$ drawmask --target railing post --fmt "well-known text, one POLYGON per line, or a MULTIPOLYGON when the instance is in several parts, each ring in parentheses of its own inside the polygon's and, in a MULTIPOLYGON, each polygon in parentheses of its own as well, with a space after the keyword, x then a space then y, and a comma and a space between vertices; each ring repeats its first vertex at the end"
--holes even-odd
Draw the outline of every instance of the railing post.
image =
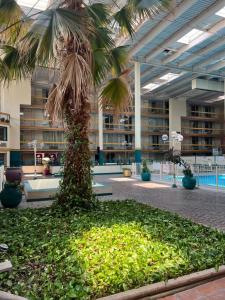
POLYGON ((160 165, 160 181, 162 181, 163 175, 163 162, 161 162, 160 165))
POLYGON ((218 192, 218 166, 216 164, 216 189, 218 192))
POLYGON ((200 164, 197 169, 197 185, 199 189, 200 183, 200 179, 199 181, 200 177, 199 179, 200 175, 200 164))

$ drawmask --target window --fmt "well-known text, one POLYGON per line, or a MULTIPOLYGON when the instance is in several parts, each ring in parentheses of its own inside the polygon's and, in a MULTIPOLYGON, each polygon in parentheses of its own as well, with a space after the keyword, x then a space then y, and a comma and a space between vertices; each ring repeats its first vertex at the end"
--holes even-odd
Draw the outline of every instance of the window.
POLYGON ((0 126, 0 141, 7 141, 7 127, 0 126))
POLYGON ((199 114, 199 109, 198 105, 192 105, 191 108, 191 116, 198 116, 199 114))
POLYGON ((199 149, 198 144, 199 142, 198 137, 192 137, 192 142, 193 150, 198 150, 199 149))
POLYGON ((206 114, 204 115, 207 117, 212 117, 212 114, 210 114, 214 111, 213 110, 211 106, 205 106, 204 111, 205 109, 206 114))
POLYGON ((192 123, 193 133, 198 133, 199 132, 197 128, 199 128, 199 122, 197 121, 193 121, 192 123), (197 129, 197 130, 196 131, 196 129, 197 129))
POLYGON ((207 133, 211 134, 212 132, 212 130, 206 130, 208 129, 212 129, 212 122, 205 122, 205 130, 206 128, 205 133, 207 133))
POLYGON ((113 129, 113 115, 106 115, 105 118, 104 123, 105 121, 105 128, 108 129, 113 129))
POLYGON ((154 150, 158 150, 159 148, 159 136, 152 136, 152 140, 153 148, 154 150))

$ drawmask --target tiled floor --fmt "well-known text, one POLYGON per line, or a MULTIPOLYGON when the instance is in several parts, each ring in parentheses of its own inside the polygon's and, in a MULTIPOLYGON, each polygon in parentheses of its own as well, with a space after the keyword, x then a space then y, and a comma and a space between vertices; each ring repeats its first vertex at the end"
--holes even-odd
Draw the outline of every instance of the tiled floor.
POLYGON ((160 299, 163 300, 224 300, 225 298, 225 278, 222 278, 199 286, 173 295, 162 298, 160 299))
POLYGON ((212 191, 203 189, 187 190, 180 188, 174 189, 169 185, 150 182, 144 182, 131 178, 126 178, 116 175, 111 176, 95 176, 95 180, 98 182, 109 182, 113 187, 113 196, 106 197, 109 199, 133 199, 153 206, 162 209, 177 213, 182 216, 189 218, 198 223, 201 223, 205 225, 220 229, 225 231, 225 193, 213 190, 212 191))

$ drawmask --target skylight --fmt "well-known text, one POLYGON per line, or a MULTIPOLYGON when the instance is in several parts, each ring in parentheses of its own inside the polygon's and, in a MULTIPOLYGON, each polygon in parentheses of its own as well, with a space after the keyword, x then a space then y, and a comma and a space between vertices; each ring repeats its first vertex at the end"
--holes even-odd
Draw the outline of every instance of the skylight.
POLYGON ((148 89, 147 90, 151 91, 155 89, 161 85, 162 84, 156 83, 150 83, 146 85, 142 88, 144 89, 148 89))
POLYGON ((196 29, 194 28, 178 40, 177 42, 185 44, 189 44, 194 40, 204 33, 204 32, 198 29, 196 29))
POLYGON ((225 7, 224 7, 217 12, 215 14, 224 18, 225 18, 225 7))
POLYGON ((181 74, 172 73, 168 73, 163 76, 159 78, 162 80, 168 82, 173 80, 179 77, 180 75, 181 74))
POLYGON ((48 0, 17 0, 17 3, 22 6, 29 7, 41 10, 45 10, 47 8, 48 0))
POLYGON ((182 74, 173 73, 169 72, 158 79, 157 82, 150 83, 144 86, 143 89, 145 89, 149 91, 151 91, 171 81, 177 78, 183 74, 181 73, 182 74))

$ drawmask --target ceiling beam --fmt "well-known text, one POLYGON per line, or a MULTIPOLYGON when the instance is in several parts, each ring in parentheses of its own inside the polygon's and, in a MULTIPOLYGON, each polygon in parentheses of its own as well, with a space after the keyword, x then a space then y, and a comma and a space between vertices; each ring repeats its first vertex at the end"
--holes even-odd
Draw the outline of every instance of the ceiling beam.
MULTIPOLYGON (((201 43, 206 40, 213 35, 225 27, 225 20, 223 20, 218 22, 208 30, 205 32, 198 38, 192 41, 190 44, 182 46, 181 48, 174 53, 163 60, 162 63, 168 63, 172 61, 173 61, 179 57, 185 52, 186 52, 195 46, 201 43)), ((194 57, 192 59, 194 59, 196 55, 202 55, 202 51, 200 50, 199 49, 198 54, 194 53, 193 54, 194 57)), ((187 64, 187 60, 186 58, 183 63, 186 64, 187 64)), ((188 58, 189 61, 188 62, 190 62, 192 58, 188 58)), ((222 36, 221 34, 221 38, 225 38, 222 36)), ((211 50, 215 48, 213 46, 211 50)))
POLYGON ((220 0, 211 5, 200 14, 195 17, 187 23, 180 29, 175 33, 173 34, 159 45, 160 46, 155 47, 146 57, 146 60, 149 61, 162 52, 162 49, 164 49, 170 46, 170 45, 178 40, 192 28, 196 27, 199 28, 199 22, 201 22, 210 17, 220 9, 225 6, 225 0, 220 0))
POLYGON ((172 21, 176 19, 198 1, 196 0, 183 0, 181 4, 180 4, 170 13, 162 20, 152 29, 138 41, 135 41, 135 45, 129 52, 132 57, 148 43, 155 38, 158 34, 164 30, 170 25, 172 21))
POLYGON ((208 68, 207 67, 207 72, 212 72, 216 70, 217 71, 218 71, 223 68, 225 68, 225 60, 221 60, 223 61, 220 61, 214 64, 208 68))

